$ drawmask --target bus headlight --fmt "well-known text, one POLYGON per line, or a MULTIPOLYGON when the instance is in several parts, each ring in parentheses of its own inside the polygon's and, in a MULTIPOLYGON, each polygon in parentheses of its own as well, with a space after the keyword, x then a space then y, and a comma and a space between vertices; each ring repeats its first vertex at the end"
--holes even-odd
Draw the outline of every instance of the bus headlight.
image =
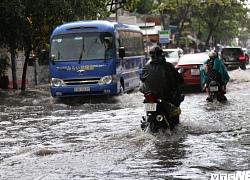
POLYGON ((58 86, 56 87, 66 86, 65 82, 63 80, 56 78, 51 78, 51 83, 50 81, 51 86, 58 86))
POLYGON ((99 85, 108 84, 116 82, 116 76, 114 75, 107 75, 109 76, 105 76, 100 79, 98 83, 99 85))

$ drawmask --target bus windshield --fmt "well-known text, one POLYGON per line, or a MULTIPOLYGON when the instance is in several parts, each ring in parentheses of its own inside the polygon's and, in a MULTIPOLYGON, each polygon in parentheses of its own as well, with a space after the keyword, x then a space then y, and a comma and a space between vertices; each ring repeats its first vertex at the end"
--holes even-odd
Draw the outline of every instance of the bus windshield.
POLYGON ((111 33, 105 32, 88 32, 90 33, 84 32, 86 33, 81 33, 69 34, 59 35, 55 36, 52 40, 51 47, 51 60, 56 61, 73 61, 77 60, 81 61, 88 60, 109 59, 113 57, 114 55, 113 51, 114 53, 113 37, 111 33))

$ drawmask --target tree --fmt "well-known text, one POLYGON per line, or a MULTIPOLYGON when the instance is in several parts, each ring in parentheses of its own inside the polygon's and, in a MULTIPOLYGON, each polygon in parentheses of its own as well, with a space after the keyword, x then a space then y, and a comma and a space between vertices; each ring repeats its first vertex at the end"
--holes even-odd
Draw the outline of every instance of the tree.
POLYGON ((154 4, 154 0, 143 0, 145 1, 141 1, 137 3, 136 8, 136 13, 143 14, 151 14, 152 12, 152 11, 154 4))
POLYGON ((180 46, 180 40, 182 36, 182 34, 186 27, 186 24, 190 22, 190 18, 189 17, 192 6, 198 2, 195 0, 157 0, 158 8, 152 11, 160 13, 162 16, 166 14, 170 15, 170 23, 177 26, 178 34, 176 37, 177 46, 180 46))
POLYGON ((162 15, 167 14, 170 16, 170 25, 176 25, 178 30, 178 36, 176 37, 177 45, 178 46, 180 45, 182 37, 186 33, 187 29, 187 24, 189 24, 189 27, 192 27, 192 31, 196 32, 200 39, 201 34, 208 34, 206 41, 206 47, 208 47, 211 37, 219 39, 224 39, 226 35, 227 38, 236 36, 239 27, 246 26, 246 24, 242 23, 242 19, 246 18, 247 13, 246 10, 248 10, 244 7, 248 1, 246 0, 236 1, 238 0, 158 0, 154 1, 157 5, 157 9, 152 9, 151 11, 159 13, 162 15))
POLYGON ((3 0, 0 3, 0 20, 1 24, 0 29, 0 47, 6 47, 11 54, 12 70, 13 82, 13 88, 17 90, 17 81, 15 71, 15 50, 19 47, 19 43, 20 43, 24 42, 22 38, 24 33, 23 29, 23 25, 26 20, 23 14, 24 7, 21 0, 15 0, 11 1, 3 0))
MULTIPOLYGON (((25 61, 23 70, 22 85, 21 90, 25 91, 25 81, 26 73, 29 57, 30 52, 33 50, 39 51, 38 45, 42 42, 49 43, 49 38, 51 33, 55 27, 66 22, 70 21, 90 19, 104 19, 110 14, 106 6, 107 1, 99 0, 31 0, 15 0, 9 1, 5 0, 1 0, 0 5, 0 20, 1 24, 0 29, 0 47, 7 47, 11 53, 12 59, 12 67, 15 67, 15 61, 14 61, 16 50, 19 48, 25 48, 25 61)), ((12 72, 16 72, 13 69, 12 72)), ((14 87, 15 89, 18 87, 14 87)))
MULTIPOLYGON (((212 37, 214 38, 213 42, 213 46, 217 46, 216 45, 219 41, 223 39, 227 39, 235 37, 238 33, 240 27, 244 26, 244 23, 240 20, 246 18, 246 13, 247 15, 246 9, 241 2, 235 1, 227 1, 223 0, 225 1, 216 1, 216 3, 205 3, 201 5, 203 6, 197 5, 195 6, 193 12, 192 10, 192 15, 196 21, 194 21, 196 25, 196 32, 197 30, 197 22, 199 22, 199 31, 209 34, 207 36, 205 48, 209 47, 209 43, 212 37)), ((200 34, 199 32, 197 33, 200 34)))

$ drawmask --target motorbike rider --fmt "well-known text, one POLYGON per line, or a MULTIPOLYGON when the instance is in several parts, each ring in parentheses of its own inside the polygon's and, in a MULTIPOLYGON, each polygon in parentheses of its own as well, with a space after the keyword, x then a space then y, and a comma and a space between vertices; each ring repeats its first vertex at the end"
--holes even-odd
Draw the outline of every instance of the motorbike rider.
POLYGON ((113 50, 112 45, 109 39, 104 39, 105 49, 106 49, 105 54, 106 58, 112 58, 113 54, 113 50))
POLYGON ((222 62, 218 57, 218 56, 217 52, 213 51, 209 53, 209 59, 203 64, 207 65, 205 67, 205 75, 208 77, 206 77, 204 86, 203 90, 206 90, 208 97, 205 99, 208 101, 212 101, 209 90, 208 86, 212 80, 219 82, 221 84, 223 93, 225 94, 226 92, 226 85, 228 82, 230 78, 227 71, 226 67, 224 66, 222 62))
POLYGON ((140 75, 140 79, 142 83, 140 90, 144 94, 148 92, 155 92, 157 93, 159 98, 167 102, 173 106, 170 113, 172 116, 179 117, 175 119, 176 124, 179 123, 180 107, 179 109, 180 103, 184 100, 184 96, 181 94, 180 90, 179 85, 184 83, 184 79, 183 78, 174 67, 171 63, 167 62, 164 55, 163 56, 163 51, 160 46, 154 46, 150 51, 151 60, 143 67, 142 72, 140 75))

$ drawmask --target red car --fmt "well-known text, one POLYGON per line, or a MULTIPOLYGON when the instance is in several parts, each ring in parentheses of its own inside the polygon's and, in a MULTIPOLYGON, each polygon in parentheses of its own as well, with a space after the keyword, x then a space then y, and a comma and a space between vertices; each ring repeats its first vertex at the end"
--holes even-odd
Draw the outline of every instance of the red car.
POLYGON ((201 85, 200 74, 200 67, 209 57, 208 53, 197 53, 193 54, 186 54, 180 57, 180 58, 176 66, 175 67, 182 76, 184 79, 184 85, 201 85))

